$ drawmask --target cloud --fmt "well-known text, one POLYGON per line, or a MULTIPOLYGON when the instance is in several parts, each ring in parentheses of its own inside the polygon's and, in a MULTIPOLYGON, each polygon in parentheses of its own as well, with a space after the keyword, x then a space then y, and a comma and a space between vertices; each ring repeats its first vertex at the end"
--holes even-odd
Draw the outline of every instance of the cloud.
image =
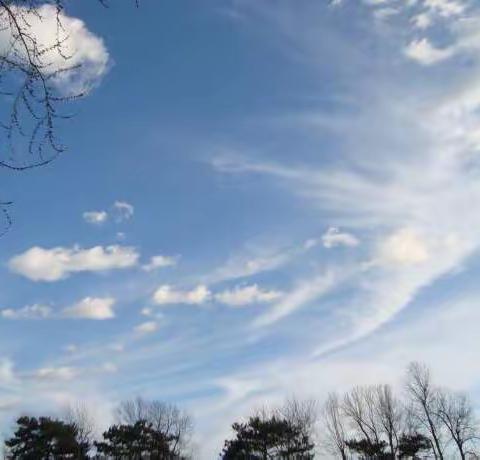
POLYGON ((77 376, 79 372, 76 368, 68 366, 62 366, 60 367, 46 367, 38 369, 33 375, 33 377, 39 380, 43 380, 54 381, 56 380, 67 381, 71 380, 77 376))
POLYGON ((79 302, 72 306, 64 309, 63 313, 67 317, 83 319, 102 320, 111 319, 115 317, 113 306, 116 300, 110 297, 100 298, 86 297, 79 302))
POLYGON ((215 294, 215 300, 219 302, 230 306, 237 307, 251 304, 268 303, 279 299, 283 293, 279 291, 271 290, 263 290, 256 284, 253 285, 236 287, 234 289, 228 290, 215 294))
POLYGON ((128 220, 132 218, 134 214, 134 206, 124 201, 115 201, 114 205, 113 206, 113 211, 115 215, 115 218, 117 222, 122 222, 126 220, 128 220))
MULTIPOLYGON (((73 70, 55 75, 52 80, 58 87, 68 93, 86 92, 100 81, 107 71, 109 63, 109 55, 102 39, 90 32, 82 20, 67 15, 63 12, 59 13, 62 26, 59 31, 57 24, 57 8, 53 5, 45 4, 28 13, 27 7, 12 7, 22 11, 25 18, 23 22, 29 33, 36 38, 39 49, 44 51, 41 57, 41 63, 44 67, 45 72, 53 74, 57 71, 67 66, 73 68, 73 70), (62 41, 61 52, 55 46, 58 37, 62 41), (67 62, 63 56, 69 56, 67 62)), ((14 40, 13 26, 6 22, 6 26, 0 33, 0 50, 6 50, 14 40)), ((14 49, 20 55, 26 53, 17 40, 14 49)))
MULTIPOLYGON (((402 310, 412 305, 423 290, 435 290, 437 283, 447 275, 459 273, 480 247, 480 238, 474 231, 480 224, 478 216, 471 212, 471 203, 480 199, 478 148, 480 144, 480 56, 478 7, 471 17, 460 17, 451 2, 427 2, 437 22, 442 14, 443 23, 434 22, 446 32, 442 45, 447 54, 429 56, 432 47, 431 37, 409 39, 417 58, 427 63, 463 53, 469 57, 469 75, 454 70, 452 61, 432 74, 398 60, 404 46, 404 40, 413 32, 402 30, 404 17, 393 20, 391 27, 396 27, 379 54, 363 55, 360 69, 373 64, 381 57, 387 66, 396 66, 394 74, 377 73, 374 79, 346 80, 347 92, 342 83, 336 97, 345 102, 347 109, 321 128, 335 146, 335 157, 320 161, 300 157, 296 165, 270 147, 259 154, 258 144, 243 153, 212 163, 219 171, 234 174, 252 174, 260 181, 264 175, 276 178, 284 188, 317 211, 319 220, 332 220, 351 229, 362 243, 361 251, 351 251, 334 262, 334 273, 350 272, 354 275, 337 279, 326 291, 347 289, 348 298, 343 297, 328 311, 336 328, 328 343, 319 346, 320 355, 367 337, 395 318, 402 310)), ((288 314, 311 304, 317 294, 309 294, 308 281, 299 279, 297 288, 272 307, 273 321, 284 308, 288 314)), ((325 108, 319 105, 318 113, 302 115, 290 125, 294 136, 298 126, 306 136, 299 149, 316 153, 324 147, 318 140, 318 129, 311 131, 312 121, 325 116, 325 108)), ((307 45, 314 48, 321 39, 311 28, 304 32, 304 15, 291 17, 288 28, 299 33, 298 46, 306 46, 300 40, 310 40, 307 45)), ((353 60, 336 62, 338 74, 352 75, 353 60)), ((261 316, 256 324, 270 323, 270 318, 261 316)), ((372 39, 382 39, 372 28, 372 39)), ((419 14, 419 9, 414 7, 412 13, 419 14)), ((391 32, 390 26, 382 34, 391 32)))
POLYGON ((15 379, 14 366, 14 362, 7 358, 1 358, 0 361, 0 383, 6 383, 13 382, 15 379))
POLYGON ((51 307, 45 305, 39 304, 32 304, 24 307, 20 309, 4 309, 0 311, 1 316, 6 319, 45 319, 51 316, 52 312, 51 307))
POLYGON ((451 57, 454 53, 454 48, 435 48, 427 37, 420 39, 411 41, 405 49, 405 55, 411 59, 421 64, 426 66, 438 63, 451 57))
POLYGON ((100 272, 118 269, 125 269, 136 265, 139 255, 134 248, 115 245, 105 247, 97 246, 87 249, 83 249, 77 246, 72 248, 58 247, 47 249, 40 247, 33 247, 23 253, 13 257, 8 264, 10 270, 34 281, 41 281, 52 282, 67 278, 70 274, 80 272, 100 272))
POLYGON ((88 223, 94 225, 100 225, 106 222, 108 218, 108 213, 105 211, 89 211, 83 213, 83 219, 88 223))
POLYGON ((300 308, 326 294, 339 283, 339 277, 334 274, 332 270, 308 280, 300 282, 291 292, 286 294, 279 303, 275 305, 269 310, 256 318, 253 323, 254 327, 264 327, 269 326, 286 317, 292 314, 300 308))
POLYGON ((325 248, 333 248, 337 246, 342 246, 353 247, 358 246, 359 242, 356 237, 348 233, 340 232, 338 228, 330 227, 327 231, 322 237, 322 243, 325 248))
POLYGON ((158 323, 154 321, 147 321, 136 326, 134 329, 135 332, 142 335, 149 334, 156 332, 158 329, 158 323))
POLYGON ((199 305, 208 301, 211 297, 211 293, 205 285, 200 285, 189 291, 185 291, 177 290, 173 287, 169 285, 161 285, 155 292, 153 296, 153 300, 157 305, 176 304, 186 304, 199 305))
POLYGON ((412 265, 420 264, 428 261, 430 257, 428 245, 414 229, 410 228, 404 228, 395 232, 386 238, 380 245, 379 252, 380 260, 385 263, 389 264, 412 265))
POLYGON ((78 350, 78 346, 74 344, 70 344, 63 347, 63 348, 67 353, 71 353, 72 354, 77 352, 78 350))
POLYGON ((160 255, 151 257, 150 262, 142 266, 143 270, 148 272, 153 271, 159 268, 174 266, 177 265, 178 257, 166 256, 160 255))

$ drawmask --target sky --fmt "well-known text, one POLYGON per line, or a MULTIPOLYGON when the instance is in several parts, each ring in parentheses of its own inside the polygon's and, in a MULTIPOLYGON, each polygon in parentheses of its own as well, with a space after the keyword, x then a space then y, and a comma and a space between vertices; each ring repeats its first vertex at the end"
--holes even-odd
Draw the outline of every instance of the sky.
MULTIPOLYGON (((72 106, 76 116, 62 124, 60 134, 69 150, 48 166, 18 173, 1 169, 0 200, 14 202, 8 208, 14 225, 0 239, 0 426, 5 435, 20 412, 57 414, 65 405, 79 400, 89 405, 103 428, 111 421, 111 409, 118 401, 137 395, 176 403, 194 415, 197 459, 217 458, 232 423, 260 405, 277 403, 287 396, 323 398, 331 390, 343 391, 356 384, 400 383, 407 364, 413 360, 427 363, 439 383, 468 392, 480 404, 479 324, 480 216, 475 206, 480 200, 480 8, 476 0, 272 0, 142 1, 139 9, 128 2, 113 2, 107 10, 95 3, 71 0, 67 5, 64 19, 78 68, 74 76, 56 81, 60 90, 89 90, 89 95, 72 106)), ((49 20, 34 25, 47 41, 49 20)), ((44 16, 53 20, 48 5, 44 16)))

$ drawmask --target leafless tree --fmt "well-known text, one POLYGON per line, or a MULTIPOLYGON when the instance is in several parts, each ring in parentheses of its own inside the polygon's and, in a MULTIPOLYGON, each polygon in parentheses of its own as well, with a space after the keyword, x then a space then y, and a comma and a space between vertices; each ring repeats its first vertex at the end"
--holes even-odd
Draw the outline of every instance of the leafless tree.
POLYGON ((456 393, 446 390, 438 390, 438 401, 437 412, 438 416, 447 429, 459 452, 461 459, 465 460, 473 445, 479 438, 478 425, 471 402, 466 394, 462 393, 456 393))
MULTIPOLYGON (((64 7, 67 0, 0 0, 0 96, 3 100, 0 109, 0 168, 19 171, 33 168, 48 164, 64 151, 66 147, 58 140, 58 125, 61 120, 69 119, 72 115, 66 108, 69 103, 80 98, 90 90, 87 84, 67 90, 61 82, 74 81, 81 65, 74 59, 76 53, 71 47, 71 38, 65 23, 64 7)), ((0 200, 0 210, 4 218, 2 233, 12 224, 7 209, 9 202, 0 200)), ((93 0, 102 5, 107 6, 107 0, 93 0)))
POLYGON ((91 446, 94 440, 96 432, 96 426, 95 417, 86 405, 82 403, 75 403, 67 406, 64 412, 64 420, 75 427, 77 431, 77 439, 80 443, 84 443, 91 446))
POLYGON ((312 437, 315 430, 315 426, 318 419, 318 405, 316 400, 312 399, 299 399, 295 397, 289 397, 277 411, 279 415, 293 426, 300 428, 305 435, 312 437))
POLYGON ((413 361, 408 367, 407 372, 406 388, 409 399, 410 415, 415 418, 420 425, 431 440, 435 459, 444 460, 444 445, 442 437, 442 421, 438 415, 438 391, 432 383, 429 369, 424 365, 413 361))
POLYGON ((394 395, 390 385, 378 385, 376 388, 376 408, 378 419, 387 440, 392 458, 395 458, 397 450, 399 437, 401 433, 404 416, 404 412, 403 407, 399 400, 394 395))
POLYGON ((9 112, 0 126, 4 133, 4 143, 0 158, 0 165, 6 168, 18 170, 31 168, 45 164, 52 160, 65 149, 56 139, 56 126, 59 119, 64 118, 59 109, 62 103, 82 96, 81 92, 77 94, 63 94, 56 83, 61 75, 73 71, 75 67, 69 66, 70 56, 64 52, 68 36, 62 24, 63 0, 56 0, 52 2, 56 12, 54 42, 45 42, 32 25, 44 20, 44 13, 41 7, 43 2, 36 0, 15 1, 11 0, 0 0, 0 30, 3 38, 0 54, 0 91, 11 103, 9 112))
POLYGON ((134 424, 139 421, 145 421, 152 424, 155 429, 172 438, 171 450, 176 455, 185 457, 188 453, 189 446, 193 429, 193 423, 191 418, 188 413, 178 408, 176 405, 155 400, 148 400, 138 397, 134 399, 121 402, 117 407, 115 411, 115 416, 118 423, 125 424, 134 424))
POLYGON ((353 428, 370 443, 379 443, 381 439, 382 428, 379 421, 376 400, 376 390, 374 386, 358 386, 353 388, 350 392, 346 393, 343 400, 342 409, 344 414, 351 420, 353 428))
POLYGON ((336 457, 340 457, 342 460, 346 460, 348 451, 346 443, 346 435, 345 419, 342 412, 341 403, 337 394, 335 393, 330 393, 322 408, 321 414, 322 416, 322 430, 323 436, 321 442, 324 449, 330 454, 336 457))

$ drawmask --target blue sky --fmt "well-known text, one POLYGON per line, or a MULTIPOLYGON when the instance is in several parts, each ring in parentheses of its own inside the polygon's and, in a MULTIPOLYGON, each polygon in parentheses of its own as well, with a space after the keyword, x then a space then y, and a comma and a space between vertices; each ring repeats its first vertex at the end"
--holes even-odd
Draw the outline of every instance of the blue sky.
POLYGON ((93 2, 69 2, 66 15, 81 68, 75 81, 59 81, 58 85, 92 85, 91 94, 75 106, 76 117, 62 126, 61 134, 70 151, 46 167, 18 174, 2 170, 1 200, 12 200, 13 228, 1 239, 0 404, 4 432, 18 411, 58 411, 70 401, 87 401, 106 425, 110 409, 118 400, 137 394, 176 402, 194 414, 200 458, 210 458, 220 450, 230 423, 263 402, 276 402, 289 395, 323 398, 328 391, 362 383, 400 381, 405 365, 413 359, 428 362, 439 382, 479 395, 478 324, 480 221, 475 206, 480 198, 479 166, 480 118, 480 11, 474 0, 361 0, 325 1, 211 0, 203 2, 143 2, 138 10, 123 1, 104 10, 93 2))

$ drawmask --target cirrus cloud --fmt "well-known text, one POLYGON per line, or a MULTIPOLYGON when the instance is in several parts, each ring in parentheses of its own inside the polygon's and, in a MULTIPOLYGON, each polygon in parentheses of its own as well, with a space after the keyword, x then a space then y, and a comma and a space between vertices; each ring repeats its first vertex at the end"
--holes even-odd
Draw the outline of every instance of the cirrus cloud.
POLYGON ((222 292, 215 294, 215 299, 219 302, 230 306, 237 307, 253 304, 264 303, 268 303, 278 299, 283 295, 282 292, 274 290, 263 290, 256 284, 253 285, 236 287, 230 290, 226 290, 222 292))

